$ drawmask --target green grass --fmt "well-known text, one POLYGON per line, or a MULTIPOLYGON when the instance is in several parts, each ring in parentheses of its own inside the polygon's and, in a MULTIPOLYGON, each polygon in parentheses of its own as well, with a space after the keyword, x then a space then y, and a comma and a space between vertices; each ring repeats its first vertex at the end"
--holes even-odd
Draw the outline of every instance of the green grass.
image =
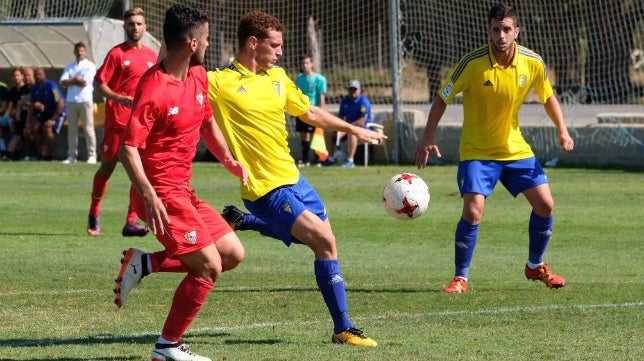
MULTIPOLYGON (((608 170, 548 169, 556 204, 555 232, 546 257, 553 269, 568 279, 566 288, 551 291, 540 283, 526 281, 522 273, 527 253, 527 221, 531 210, 523 198, 514 199, 500 186, 488 201, 470 277, 470 293, 450 296, 441 291, 453 273, 453 233, 462 204, 455 190, 455 166, 434 167, 421 171, 402 166, 346 169, 310 168, 302 170, 324 199, 335 230, 353 321, 381 344, 371 350, 330 344, 331 321, 314 282, 311 251, 302 246, 285 247, 279 242, 251 232, 239 232, 248 256, 238 269, 224 274, 185 339, 199 353, 220 360, 644 360, 644 318, 643 243, 644 173, 608 170), (428 182, 432 196, 429 213, 412 222, 400 222, 387 216, 380 203, 380 193, 386 179, 401 171, 417 172, 428 182)), ((57 163, 23 162, 0 164, 0 265, 0 360, 146 360, 164 320, 180 274, 157 274, 147 278, 131 295, 124 309, 114 307, 112 289, 122 249, 133 246, 152 251, 161 247, 151 235, 141 239, 124 238, 119 234, 125 217, 128 182, 121 166, 114 174, 103 207, 101 221, 103 236, 93 238, 84 234, 94 167, 83 164, 68 166, 57 163)), ((216 164, 195 164, 193 185, 200 196, 219 209, 229 203, 239 204, 236 180, 216 164)))

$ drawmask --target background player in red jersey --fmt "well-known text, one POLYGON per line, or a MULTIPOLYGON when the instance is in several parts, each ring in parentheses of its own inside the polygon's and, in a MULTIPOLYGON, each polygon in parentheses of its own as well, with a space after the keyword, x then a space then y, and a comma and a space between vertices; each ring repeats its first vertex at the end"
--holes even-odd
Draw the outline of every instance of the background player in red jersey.
MULTIPOLYGON (((107 189, 109 179, 115 168, 118 161, 118 151, 121 140, 121 136, 130 116, 133 98, 137 85, 143 73, 156 63, 157 55, 155 51, 143 44, 143 36, 146 30, 146 26, 143 9, 137 7, 126 11, 124 15, 124 29, 127 35, 127 40, 111 49, 108 53, 103 64, 98 70, 95 78, 96 88, 106 99, 104 133, 102 142, 100 146, 101 164, 94 176, 88 220, 87 231, 89 235, 95 236, 101 233, 99 221, 101 202, 107 189)), ((125 223, 122 232, 123 236, 145 236, 148 232, 144 227, 137 223, 138 215, 133 211, 131 199, 125 223)), ((130 199, 134 191, 130 188, 130 199)))
POLYGON ((241 242, 224 219, 204 201, 198 198, 190 185, 192 163, 201 137, 208 148, 230 172, 246 183, 248 177, 245 168, 234 159, 223 136, 214 119, 208 96, 208 82, 205 70, 202 65, 208 42, 209 27, 208 16, 204 11, 187 5, 174 5, 166 13, 163 31, 167 49, 166 57, 143 75, 136 92, 131 116, 123 134, 119 156, 137 193, 133 198, 133 206, 166 250, 149 254, 131 248, 125 251, 123 263, 116 282, 116 305, 121 307, 131 289, 138 284, 143 276, 152 272, 183 272, 188 273, 176 290, 168 316, 152 353, 152 361, 209 361, 211 359, 194 354, 181 341, 185 332, 200 310, 216 281, 222 272, 235 268, 244 258, 245 252, 241 242))

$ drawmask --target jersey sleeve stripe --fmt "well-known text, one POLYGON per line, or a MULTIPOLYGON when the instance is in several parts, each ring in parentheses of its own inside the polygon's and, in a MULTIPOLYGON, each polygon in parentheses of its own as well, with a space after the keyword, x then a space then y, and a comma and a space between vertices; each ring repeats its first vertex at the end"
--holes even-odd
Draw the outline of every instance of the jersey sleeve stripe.
POLYGON ((488 45, 479 48, 469 53, 462 58, 453 73, 451 79, 452 82, 455 82, 462 73, 470 61, 488 55, 489 51, 488 50, 488 45))

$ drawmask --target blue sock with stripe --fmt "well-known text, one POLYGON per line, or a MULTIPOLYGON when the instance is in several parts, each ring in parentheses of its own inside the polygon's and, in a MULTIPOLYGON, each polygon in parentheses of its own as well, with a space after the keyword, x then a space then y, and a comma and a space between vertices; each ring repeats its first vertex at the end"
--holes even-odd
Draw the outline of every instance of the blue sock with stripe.
POLYGON ((469 270, 477 240, 479 224, 474 225, 470 224, 461 218, 457 225, 455 236, 455 277, 462 277, 466 279, 468 278, 469 270))
POLYGON ((529 254, 528 261, 533 264, 539 264, 543 263, 545 252, 551 237, 554 221, 554 217, 540 217, 532 210, 529 223, 529 254))
POLYGON ((314 270, 317 283, 334 323, 334 332, 338 333, 354 326, 348 316, 348 309, 346 295, 345 284, 340 270, 339 261, 335 259, 333 260, 315 260, 314 265, 314 270))

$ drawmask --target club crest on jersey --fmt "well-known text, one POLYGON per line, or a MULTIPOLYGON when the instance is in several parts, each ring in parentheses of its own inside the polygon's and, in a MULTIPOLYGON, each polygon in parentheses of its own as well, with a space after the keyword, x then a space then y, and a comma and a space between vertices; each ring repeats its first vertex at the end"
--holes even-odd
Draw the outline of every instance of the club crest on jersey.
POLYGON ((279 82, 277 81, 273 81, 272 83, 278 95, 280 95, 281 91, 281 86, 279 82))
POLYGON ((527 76, 525 75, 520 75, 519 80, 519 84, 520 88, 524 87, 525 83, 526 85, 527 80, 527 76))
POLYGON ((173 106, 175 107, 170 107, 168 110, 168 116, 176 115, 179 114, 179 107, 177 106, 173 106))
POLYGON ((125 60, 123 64, 126 66, 129 66, 131 63, 131 61, 127 60, 125 60))
POLYGON ((196 98, 200 106, 203 106, 204 97, 203 94, 198 94, 197 93, 196 98))
POLYGON ((184 234, 184 238, 191 244, 195 244, 197 240, 197 235, 195 229, 184 234))

